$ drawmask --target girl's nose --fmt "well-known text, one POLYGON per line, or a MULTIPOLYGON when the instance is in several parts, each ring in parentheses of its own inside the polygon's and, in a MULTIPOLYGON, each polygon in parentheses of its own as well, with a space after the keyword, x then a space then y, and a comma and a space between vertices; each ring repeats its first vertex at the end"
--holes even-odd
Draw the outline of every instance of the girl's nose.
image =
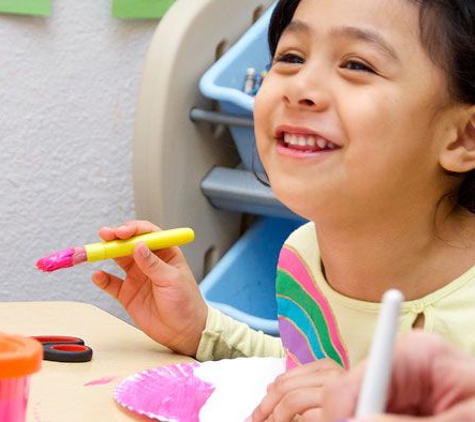
POLYGON ((314 77, 308 75, 296 74, 298 75, 293 75, 286 88, 284 91, 283 100, 284 104, 290 107, 295 107, 309 110, 310 111, 323 111, 327 109, 330 103, 330 97, 323 83, 314 77))

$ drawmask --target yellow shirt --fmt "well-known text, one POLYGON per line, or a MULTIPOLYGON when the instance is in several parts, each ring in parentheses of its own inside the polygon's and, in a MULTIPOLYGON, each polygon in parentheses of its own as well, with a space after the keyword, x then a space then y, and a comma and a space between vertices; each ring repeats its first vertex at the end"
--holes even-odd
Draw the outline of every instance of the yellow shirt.
POLYGON ((222 313, 218 310, 208 306, 208 314, 206 327, 202 334, 196 357, 200 361, 216 360, 243 357, 284 357, 285 355, 280 338, 267 335, 260 331, 253 330, 246 324, 237 321, 222 313))
MULTIPOLYGON (((364 302, 343 296, 330 287, 321 271, 320 258, 314 224, 307 223, 292 233, 285 243, 280 256, 278 272, 286 273, 287 269, 283 262, 284 254, 290 252, 306 271, 316 289, 325 301, 325 314, 330 316, 325 325, 331 328, 329 338, 342 358, 345 367, 352 366, 367 356, 380 307, 379 303, 364 302)), ((437 334, 456 346, 475 355, 475 266, 444 287, 420 299, 403 303, 399 324, 399 334, 410 331, 419 313, 424 315, 424 330, 437 334)), ((283 348, 280 340, 256 331, 210 308, 207 326, 202 336, 197 355, 198 360, 213 360, 243 356, 283 356, 283 348)), ((292 296, 293 290, 286 291, 287 282, 285 277, 279 280, 278 274, 277 290, 280 316, 285 316, 280 303, 281 297, 292 296)), ((288 334, 281 326, 282 341, 287 349, 289 343, 288 334)), ((321 351, 326 356, 334 356, 323 347, 321 351)), ((326 330, 323 326, 316 325, 316 332, 326 330)))

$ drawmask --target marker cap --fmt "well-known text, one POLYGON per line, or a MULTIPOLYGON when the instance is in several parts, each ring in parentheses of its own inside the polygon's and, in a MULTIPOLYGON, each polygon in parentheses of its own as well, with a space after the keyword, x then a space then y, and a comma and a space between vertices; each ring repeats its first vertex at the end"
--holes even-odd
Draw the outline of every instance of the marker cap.
POLYGON ((31 338, 19 335, 13 335, 0 333, 0 379, 23 377, 31 374, 40 370, 43 357, 43 349, 41 343, 31 338))

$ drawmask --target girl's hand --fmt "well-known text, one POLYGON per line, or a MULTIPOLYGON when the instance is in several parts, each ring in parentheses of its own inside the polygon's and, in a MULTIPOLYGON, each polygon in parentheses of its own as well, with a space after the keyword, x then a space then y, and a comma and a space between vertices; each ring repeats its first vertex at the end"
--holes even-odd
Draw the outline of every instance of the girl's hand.
POLYGON ((295 419, 300 422, 313 421, 319 421, 321 417, 322 395, 322 387, 332 378, 344 371, 337 363, 330 359, 323 359, 300 366, 290 370, 278 376, 273 383, 268 386, 266 396, 255 410, 250 418, 245 422, 261 422, 265 421, 270 422, 289 422, 295 419))
POLYGON ((434 335, 419 331, 414 331, 402 338, 397 344, 394 355, 387 409, 389 414, 355 419, 351 418, 354 414, 365 368, 364 363, 351 370, 346 374, 331 381, 325 386, 323 412, 325 416, 325 421, 372 422, 458 422, 475 420, 475 359, 450 345, 434 335))
MULTIPOLYGON (((196 281, 180 249, 176 247, 151 252, 145 244, 139 243, 131 256, 114 259, 126 274, 124 279, 103 271, 96 271, 91 278, 97 286, 118 300, 138 326, 149 336, 161 344, 179 353, 191 356, 195 356, 202 332, 205 328, 207 316, 207 306, 201 295, 196 281)), ((160 230, 158 227, 146 221, 130 221, 117 228, 103 227, 99 232, 100 237, 105 241, 130 238, 137 235, 160 230)))

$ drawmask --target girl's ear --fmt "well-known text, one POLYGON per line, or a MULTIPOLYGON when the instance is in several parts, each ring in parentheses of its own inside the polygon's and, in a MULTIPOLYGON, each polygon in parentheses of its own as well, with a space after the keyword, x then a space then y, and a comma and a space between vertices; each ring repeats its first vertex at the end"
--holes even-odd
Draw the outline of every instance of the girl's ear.
POLYGON ((464 119, 458 130, 456 139, 449 142, 444 148, 441 154, 440 163, 445 170, 457 173, 465 173, 475 168, 475 106, 469 109, 464 119))

